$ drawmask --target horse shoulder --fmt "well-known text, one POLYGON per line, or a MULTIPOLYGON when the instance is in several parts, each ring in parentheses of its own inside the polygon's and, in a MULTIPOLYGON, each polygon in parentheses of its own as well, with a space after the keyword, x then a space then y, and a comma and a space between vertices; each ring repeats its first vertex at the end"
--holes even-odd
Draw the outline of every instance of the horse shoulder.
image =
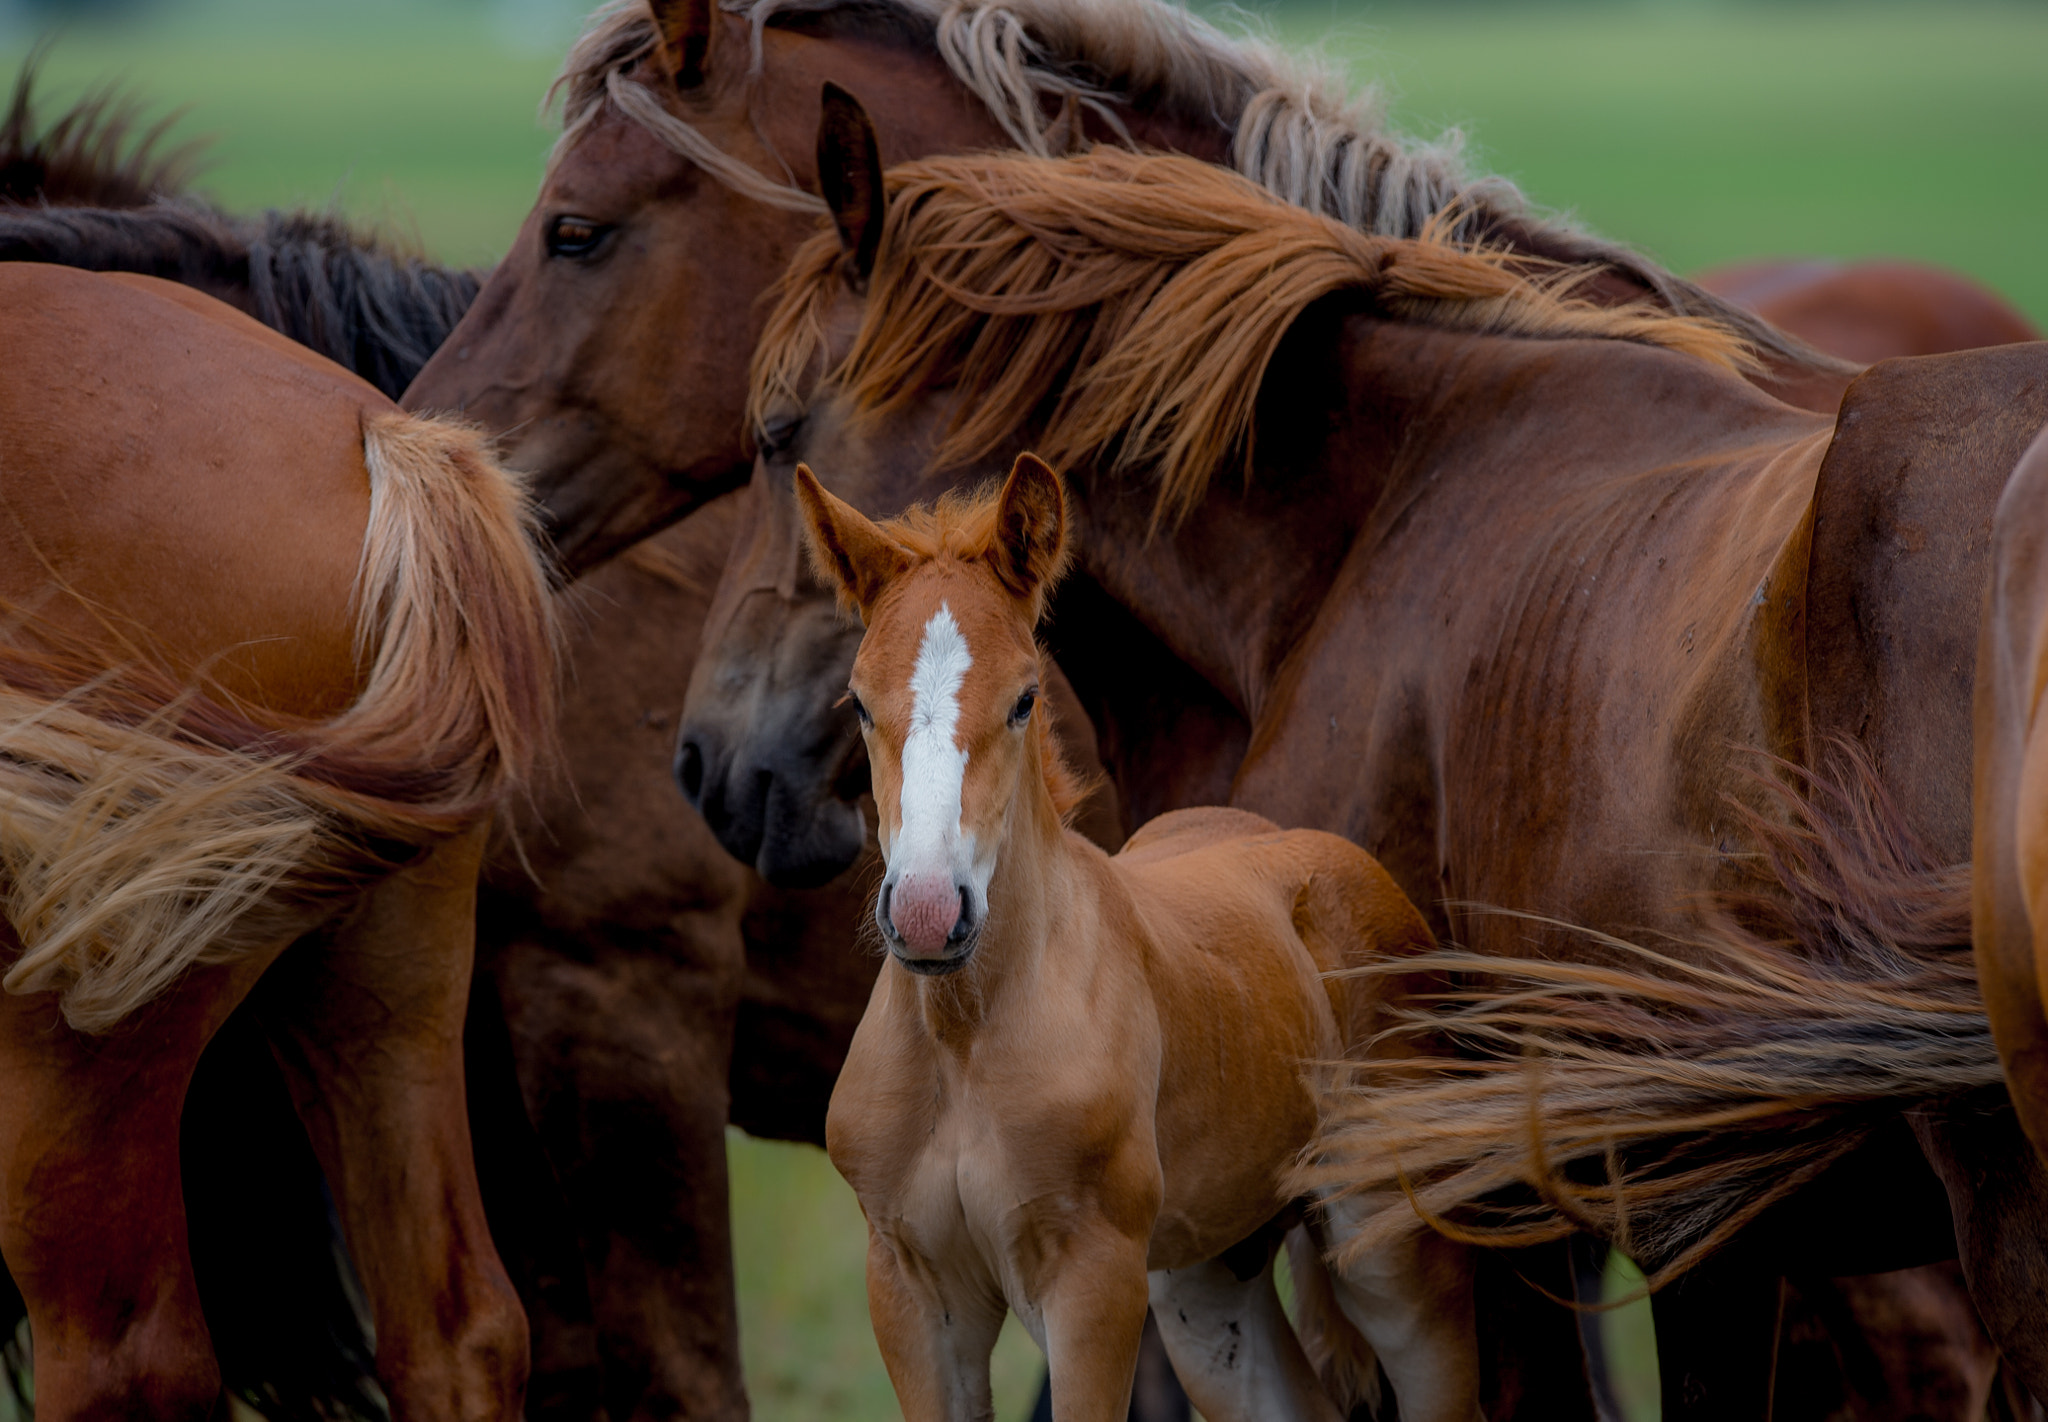
POLYGON ((1864 742, 1906 817, 1941 858, 1956 862, 1968 854, 1972 700, 1978 617, 1987 571, 1994 513, 2009 474, 2048 416, 2048 342, 1881 362, 1852 384, 1846 397, 1815 491, 1813 547, 1806 593, 1810 724, 1815 735, 1843 734, 1864 742))

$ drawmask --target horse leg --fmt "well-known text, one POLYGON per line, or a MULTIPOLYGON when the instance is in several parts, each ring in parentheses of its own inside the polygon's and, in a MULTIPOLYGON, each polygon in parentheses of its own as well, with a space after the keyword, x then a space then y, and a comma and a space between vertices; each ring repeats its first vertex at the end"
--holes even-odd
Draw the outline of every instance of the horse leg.
MULTIPOLYGON (((46 1419, 116 1417, 209 1418, 222 1400, 220 1374, 201 1309, 187 1241, 179 1156, 179 1116, 187 1088, 204 1045, 281 945, 226 965, 192 971, 163 996, 102 1037, 84 1037, 63 1025, 51 993, 0 998, 0 1203, 0 1249, 26 1302, 34 1350, 37 1416, 46 1419)), ((12 935, 0 928, 0 953, 13 946, 12 935)))
POLYGON ((1217 1258, 1187 1268, 1155 1271, 1148 1276, 1151 1304, 1162 1339, 1190 1401, 1208 1422, 1258 1422, 1296 1418, 1306 1422, 1343 1422, 1302 1349, 1275 1289, 1272 1266, 1279 1237, 1263 1230, 1217 1258))
MULTIPOLYGON (((1391 1385, 1402 1422, 1479 1422, 1481 1381, 1474 1299, 1472 1250, 1430 1230, 1420 1229, 1349 1264, 1329 1270, 1338 1308, 1374 1351, 1391 1385)), ((1323 1257, 1380 1210, 1407 1207, 1405 1196, 1342 1197, 1322 1204, 1313 1225, 1323 1257)))
MULTIPOLYGON (((892 1244, 870 1227, 866 1282, 873 1330, 905 1422, 986 1422, 994 1416, 989 1363, 1006 1313, 999 1294, 968 1298, 944 1295, 929 1269, 907 1270, 892 1244)), ((1062 1422, 1077 1416, 1056 1400, 1062 1422)), ((1113 1422, 1126 1422, 1120 1410, 1113 1422)))
POLYGON ((1954 1219, 1958 1252, 1973 1302, 2003 1359, 2036 1397, 2048 1397, 2048 1172, 2008 1101, 1976 1097, 1915 1110, 1907 1116, 1927 1157, 1947 1189, 1954 1219))
POLYGON ((487 827, 479 824, 368 891, 349 915, 299 943, 263 987, 261 1008, 332 1190, 375 1317, 378 1371, 397 1418, 517 1417, 527 1366, 526 1320, 489 1237, 474 1171, 465 1103, 462 1039, 473 950, 476 881, 487 827))
POLYGON ((642 941, 611 944, 587 929, 576 944, 560 947, 529 931, 495 954, 490 969, 505 1009, 526 1102, 582 1240, 605 1404, 613 1418, 645 1414, 742 1419, 747 1409, 740 1358, 725 1165, 728 1067, 741 965, 737 927, 718 914, 682 951, 649 952, 642 941), (729 954, 709 950, 713 938, 732 940, 729 954))

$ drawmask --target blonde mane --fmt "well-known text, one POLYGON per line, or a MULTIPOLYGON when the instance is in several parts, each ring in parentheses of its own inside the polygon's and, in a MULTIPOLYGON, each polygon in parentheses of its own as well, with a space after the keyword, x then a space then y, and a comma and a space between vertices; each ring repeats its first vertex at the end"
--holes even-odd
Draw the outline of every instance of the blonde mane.
POLYGON ((1599 307, 1570 295, 1589 269, 1544 267, 1512 255, 1448 242, 1432 230, 1415 239, 1376 237, 1288 205, 1243 177, 1188 157, 1135 154, 1108 146, 1056 161, 995 153, 903 164, 889 173, 890 203, 857 337, 843 360, 826 372, 825 313, 844 291, 837 234, 825 230, 794 256, 756 354, 749 410, 757 426, 771 407, 802 402, 821 374, 864 412, 888 413, 930 388, 956 386, 960 396, 938 459, 959 464, 992 454, 1038 417, 1047 420, 1036 450, 1058 469, 1101 463, 1110 471, 1157 470, 1161 516, 1179 518, 1201 501, 1215 472, 1234 461, 1250 467, 1254 408, 1266 369, 1285 333, 1313 300, 1354 289, 1392 318, 1472 333, 1630 340, 1678 351, 1736 371, 1754 363, 1743 337, 1716 323, 1641 306, 1599 307))
MULTIPOLYGON (((1759 352, 1812 370, 1853 370, 1629 249, 1539 214, 1507 179, 1467 174, 1455 128, 1430 144, 1407 139, 1389 130, 1381 97, 1372 85, 1353 90, 1338 72, 1260 38, 1231 35, 1168 0, 720 0, 720 7, 751 24, 755 71, 762 65, 764 30, 775 23, 838 16, 896 31, 931 48, 1023 153, 1046 158, 1065 145, 1050 132, 1069 100, 1094 113, 1111 132, 1128 136, 1119 110, 1140 110, 1227 135, 1234 169, 1282 201, 1378 237, 1416 238, 1427 232, 1489 243, 1524 233, 1553 259, 1608 268, 1642 285, 1671 313, 1710 317, 1741 333, 1759 352)), ((655 47, 655 30, 644 0, 611 0, 593 13, 548 95, 562 100, 564 127, 557 156, 609 106, 646 127, 667 145, 735 190, 772 206, 824 215, 820 198, 725 154, 642 82, 642 63, 655 47)))

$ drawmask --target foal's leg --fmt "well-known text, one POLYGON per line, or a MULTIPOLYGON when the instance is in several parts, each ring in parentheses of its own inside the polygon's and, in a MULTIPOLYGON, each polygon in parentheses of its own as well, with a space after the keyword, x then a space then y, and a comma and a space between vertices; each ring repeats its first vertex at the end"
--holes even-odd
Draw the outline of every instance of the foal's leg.
MULTIPOLYGON (((0 1233, 0 1249, 27 1303, 34 1350, 37 1416, 48 1422, 72 1418, 208 1418, 220 1403, 220 1376, 198 1300, 187 1242, 179 1157, 179 1114, 200 1050, 282 944, 229 965, 192 971, 167 993, 103 1037, 83 1037, 63 1025, 53 994, 0 994, 0 1233)), ((19 950, 10 932, 0 926, 0 958, 19 950)))
POLYGON ((1041 1320, 1050 1371, 1053 1416, 1060 1422, 1126 1422, 1148 1304, 1145 1240, 1129 1238, 1104 1221, 1083 1223, 1060 1241, 1058 1258, 1034 1280, 1033 1294, 1041 1320))
MULTIPOLYGON (((1372 1347, 1391 1383, 1402 1422, 1477 1422, 1482 1417, 1471 1250, 1426 1229, 1420 1229, 1331 1275, 1339 1309, 1372 1347)), ((1406 1208, 1405 1196, 1344 1197, 1322 1205, 1316 1232, 1326 1253, 1384 1208, 1406 1208)))
POLYGON ((1336 1407, 1324 1391, 1289 1322, 1274 1285, 1272 1266, 1278 1238, 1263 1232, 1217 1258, 1185 1269, 1154 1271, 1149 1277, 1152 1308, 1175 1371, 1195 1408, 1210 1422, 1342 1422, 1336 1407))
POLYGON ((993 1416, 989 1363, 1006 1312, 1002 1298, 992 1288, 984 1295, 969 1297, 946 1292, 927 1266, 905 1260, 887 1238, 870 1227, 867 1284, 872 1328, 906 1422, 988 1422, 993 1416))
POLYGON ((294 947, 259 998, 312 1139, 337 1199, 351 1251, 374 1308, 379 1373, 398 1419, 517 1417, 529 1361, 525 1317, 491 1243, 478 1194, 465 1109, 462 1036, 473 950, 476 877, 486 829, 479 825, 373 889, 347 918, 294 947))

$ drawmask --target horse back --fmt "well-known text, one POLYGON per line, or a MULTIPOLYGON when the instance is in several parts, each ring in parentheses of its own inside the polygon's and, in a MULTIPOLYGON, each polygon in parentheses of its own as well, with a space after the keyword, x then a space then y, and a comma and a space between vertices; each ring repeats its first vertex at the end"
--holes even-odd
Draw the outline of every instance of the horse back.
POLYGON ((1972 692, 1980 605, 1988 569, 1994 514, 2009 474, 2048 416, 2048 342, 1881 362, 1850 386, 1819 475, 1806 597, 1810 728, 1815 736, 1844 735, 1865 745, 1905 816, 1939 859, 1957 863, 1969 853, 1972 692))
POLYGON ((1363 1039, 1372 1005, 1383 995, 1374 988, 1334 974, 1433 949, 1436 941, 1417 907, 1373 857, 1342 836, 1315 830, 1283 830, 1262 817, 1228 808, 1206 807, 1169 813, 1145 824, 1114 859, 1163 953, 1181 955, 1184 965, 1201 964, 1191 976, 1257 972, 1258 934, 1249 930, 1225 939, 1213 931, 1221 924, 1265 925, 1269 960, 1287 963, 1305 985, 1319 980, 1341 1039, 1330 1046, 1341 1052, 1363 1039))

